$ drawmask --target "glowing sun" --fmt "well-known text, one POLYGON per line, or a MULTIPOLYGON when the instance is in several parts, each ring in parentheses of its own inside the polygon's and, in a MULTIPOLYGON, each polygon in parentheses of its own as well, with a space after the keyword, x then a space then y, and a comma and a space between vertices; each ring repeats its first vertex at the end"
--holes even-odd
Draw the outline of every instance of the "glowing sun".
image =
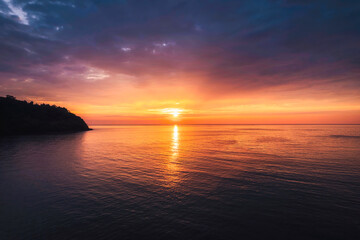
POLYGON ((165 108, 167 109, 163 109, 163 113, 172 115, 175 118, 179 117, 179 116, 183 111, 182 109, 174 108, 165 108))

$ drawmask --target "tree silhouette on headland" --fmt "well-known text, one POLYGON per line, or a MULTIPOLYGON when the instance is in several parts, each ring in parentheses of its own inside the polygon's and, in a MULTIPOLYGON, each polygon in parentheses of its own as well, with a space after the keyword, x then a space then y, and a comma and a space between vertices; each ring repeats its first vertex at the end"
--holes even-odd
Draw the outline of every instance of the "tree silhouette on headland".
POLYGON ((84 120, 69 111, 65 108, 47 104, 34 104, 31 100, 31 102, 17 100, 15 97, 8 95, 5 97, 0 97, 0 135, 21 134, 31 134, 50 133, 73 132, 90 130, 84 120))

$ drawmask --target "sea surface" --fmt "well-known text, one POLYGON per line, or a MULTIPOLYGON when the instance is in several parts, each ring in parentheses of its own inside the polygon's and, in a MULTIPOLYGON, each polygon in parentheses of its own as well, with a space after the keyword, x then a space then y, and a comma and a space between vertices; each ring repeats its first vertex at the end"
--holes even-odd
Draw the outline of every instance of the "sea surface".
POLYGON ((17 136, 0 138, 0 240, 37 239, 192 239, 360 239, 360 125, 179 125, 131 126, 121 125, 117 126, 92 126, 93 131, 59 135, 17 136))

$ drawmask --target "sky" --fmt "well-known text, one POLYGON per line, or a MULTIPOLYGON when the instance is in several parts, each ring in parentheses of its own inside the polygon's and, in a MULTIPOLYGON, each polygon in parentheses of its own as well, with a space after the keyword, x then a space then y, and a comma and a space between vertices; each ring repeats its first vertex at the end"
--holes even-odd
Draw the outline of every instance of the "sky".
POLYGON ((307 124, 360 124, 360 0, 196 0, 95 0, 0 0, 0 96, 12 95, 19 99, 62 106, 81 116, 90 124, 307 124))

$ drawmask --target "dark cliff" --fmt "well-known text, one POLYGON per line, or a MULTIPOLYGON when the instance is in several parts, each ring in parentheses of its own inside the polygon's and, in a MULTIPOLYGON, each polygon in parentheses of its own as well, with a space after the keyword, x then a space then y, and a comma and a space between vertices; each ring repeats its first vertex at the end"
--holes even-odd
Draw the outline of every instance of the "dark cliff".
POLYGON ((70 112, 65 108, 55 106, 46 104, 35 104, 32 102, 20 101, 11 96, 0 97, 0 135, 27 134, 61 133, 70 132, 85 131, 90 130, 89 128, 83 119, 70 112))

